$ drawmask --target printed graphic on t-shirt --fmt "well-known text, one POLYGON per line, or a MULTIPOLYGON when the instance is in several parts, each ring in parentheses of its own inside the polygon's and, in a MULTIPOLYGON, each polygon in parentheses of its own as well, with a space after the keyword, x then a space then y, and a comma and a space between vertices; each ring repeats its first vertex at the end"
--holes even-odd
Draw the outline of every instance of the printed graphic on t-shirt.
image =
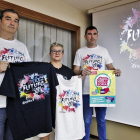
POLYGON ((66 81, 67 79, 68 81, 67 76, 64 76, 63 77, 66 81))
POLYGON ((43 75, 43 74, 34 73, 30 75, 24 75, 24 78, 20 80, 19 79, 18 87, 20 94, 20 98, 25 98, 26 100, 21 103, 23 104, 27 104, 27 103, 35 101, 35 100, 38 101, 42 99, 45 99, 45 96, 48 95, 49 95, 50 90, 48 81, 47 80, 47 74, 43 75))
POLYGON ((59 94, 59 99, 58 104, 59 102, 60 111, 58 112, 62 113, 71 112, 76 112, 76 110, 80 105, 80 97, 79 92, 73 91, 74 90, 70 90, 64 91, 63 89, 63 92, 59 94))
POLYGON ((95 54, 91 54, 93 55, 88 55, 82 59, 83 61, 83 68, 87 68, 91 70, 97 70, 101 68, 102 66, 102 56, 97 55, 95 54))
POLYGON ((0 61, 4 61, 15 62, 23 62, 28 60, 25 60, 25 55, 19 51, 13 48, 9 49, 5 48, 4 49, 0 51, 0 61))

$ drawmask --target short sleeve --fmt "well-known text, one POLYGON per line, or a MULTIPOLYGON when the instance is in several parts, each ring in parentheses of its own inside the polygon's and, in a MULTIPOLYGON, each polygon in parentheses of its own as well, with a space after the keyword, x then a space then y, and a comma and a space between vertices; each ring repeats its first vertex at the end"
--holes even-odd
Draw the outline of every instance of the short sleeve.
POLYGON ((76 53, 73 65, 80 66, 81 66, 81 58, 79 53, 79 49, 76 53))
POLYGON ((16 98, 16 94, 14 81, 12 73, 10 67, 9 69, 10 64, 7 69, 5 73, 5 75, 0 88, 0 95, 3 95, 9 97, 16 98))
POLYGON ((31 58, 30 57, 27 49, 25 45, 24 52, 25 56, 25 60, 26 62, 31 61, 31 58))
POLYGON ((105 64, 109 64, 113 62, 113 61, 110 55, 109 54, 107 49, 104 51, 106 51, 105 64))

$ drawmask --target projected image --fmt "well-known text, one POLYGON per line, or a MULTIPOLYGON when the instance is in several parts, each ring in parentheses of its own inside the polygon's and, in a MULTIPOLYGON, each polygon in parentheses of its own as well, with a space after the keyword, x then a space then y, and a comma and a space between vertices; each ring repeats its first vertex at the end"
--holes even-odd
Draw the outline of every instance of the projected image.
POLYGON ((132 11, 131 15, 127 15, 129 16, 122 21, 123 22, 120 26, 121 29, 120 38, 121 43, 120 48, 120 52, 121 54, 126 53, 124 54, 128 55, 129 60, 131 64, 131 68, 140 68, 140 6, 139 9, 133 8, 132 7, 132 11))

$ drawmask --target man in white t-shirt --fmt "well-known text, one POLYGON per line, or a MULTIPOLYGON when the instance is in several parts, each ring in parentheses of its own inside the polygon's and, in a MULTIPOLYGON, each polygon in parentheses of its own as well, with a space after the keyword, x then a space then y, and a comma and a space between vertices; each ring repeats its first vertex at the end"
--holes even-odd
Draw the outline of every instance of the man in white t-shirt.
MULTIPOLYGON (((83 110, 85 125, 85 132, 86 134, 83 140, 89 140, 90 134, 90 127, 92 120, 93 107, 89 107, 89 76, 87 75, 90 75, 92 70, 105 70, 105 68, 106 66, 108 70, 114 70, 114 72, 116 76, 120 76, 121 75, 121 71, 119 69, 115 69, 112 64, 113 61, 112 60, 106 48, 100 47, 102 46, 97 45, 98 36, 98 32, 97 28, 93 26, 89 26, 86 30, 85 32, 85 36, 84 36, 87 41, 87 46, 80 48, 76 53, 75 59, 74 62, 74 71, 77 75, 82 74, 83 76, 83 83, 82 87, 83 95, 83 110)), ((98 131, 98 135, 100 140, 107 140, 106 135, 106 120, 105 122, 106 109, 108 108, 104 107, 95 107, 97 124, 98 131)))
MULTIPOLYGON (((9 63, 10 62, 14 63, 19 62, 25 62, 30 61, 30 57, 27 49, 25 45, 21 42, 17 40, 14 36, 18 28, 19 24, 19 14, 15 11, 12 9, 7 9, 3 11, 2 10, 0 17, 0 27, 1 31, 0 32, 0 86, 2 82, 5 72, 9 63)), ((13 138, 8 124, 6 112, 6 96, 4 96, 0 95, 0 140, 13 140, 13 138)), ((42 133, 37 136, 41 139, 39 140, 48 140, 49 138, 47 133, 42 133)), ((34 139, 33 137, 32 139, 34 139)))
MULTIPOLYGON (((10 62, 14 63, 18 62, 22 62, 29 61, 30 59, 26 46, 22 43, 16 39, 14 37, 19 25, 19 16, 17 12, 11 9, 7 9, 3 11, 2 10, 0 17, 0 86, 1 84, 6 70, 9 63, 10 62)), ((4 96, 0 95, 0 140, 13 140, 13 139, 8 123, 6 113, 6 96, 4 96)))

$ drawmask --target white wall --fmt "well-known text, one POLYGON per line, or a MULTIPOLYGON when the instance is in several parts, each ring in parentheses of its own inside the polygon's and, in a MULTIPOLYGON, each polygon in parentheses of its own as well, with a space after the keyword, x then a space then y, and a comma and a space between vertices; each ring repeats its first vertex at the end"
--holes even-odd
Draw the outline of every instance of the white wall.
POLYGON ((85 45, 86 43, 84 38, 84 34, 86 27, 90 25, 90 15, 87 15, 86 12, 83 12, 72 7, 64 3, 63 3, 58 0, 4 0, 6 1, 23 7, 39 12, 55 18, 65 21, 70 23, 81 27, 81 47, 85 45))
POLYGON ((113 63, 114 66, 121 69, 122 73, 121 77, 117 78, 116 79, 116 107, 114 108, 108 108, 107 111, 106 119, 109 120, 126 124, 134 126, 140 127, 140 111, 138 111, 140 106, 140 103, 139 98, 140 100, 139 88, 140 78, 140 63, 139 54, 137 51, 140 47, 140 39, 139 35, 136 31, 140 29, 139 24, 139 18, 135 18, 140 16, 136 16, 136 15, 140 10, 139 5, 140 7, 140 1, 133 3, 132 3, 103 11, 102 11, 95 13, 93 13, 93 25, 97 27, 98 27, 99 37, 98 43, 102 46, 106 48, 111 56, 114 62, 113 63), (133 33, 135 33, 135 37, 133 37, 133 33), (124 45, 126 45, 125 48, 127 49, 124 49, 124 45), (133 24, 130 23, 133 22, 133 24), (130 51, 127 50, 129 49, 130 51), (134 53, 131 52, 133 51, 134 53))

